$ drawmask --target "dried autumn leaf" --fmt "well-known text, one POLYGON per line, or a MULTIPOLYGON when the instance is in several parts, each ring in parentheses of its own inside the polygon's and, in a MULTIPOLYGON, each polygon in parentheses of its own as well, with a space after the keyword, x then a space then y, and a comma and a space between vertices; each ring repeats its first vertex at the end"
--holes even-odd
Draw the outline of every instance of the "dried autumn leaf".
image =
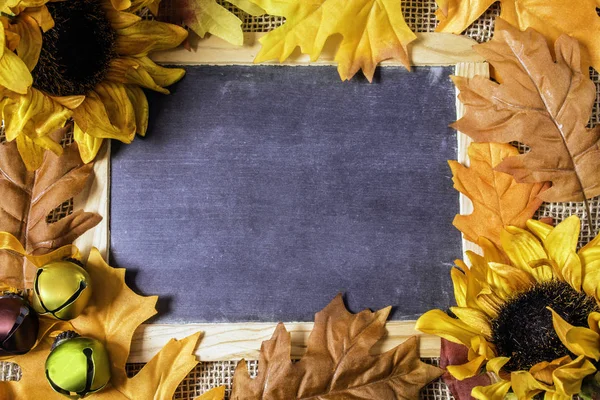
POLYGON ((283 16, 287 19, 282 26, 270 32, 260 39, 262 47, 254 62, 260 62, 277 59, 281 62, 285 61, 299 45, 303 54, 309 54, 313 62, 317 60, 328 38, 338 34, 343 37, 335 58, 340 76, 344 80, 351 79, 361 68, 366 77, 371 81, 377 64, 383 60, 395 59, 403 63, 406 68, 410 68, 407 50, 407 45, 417 37, 410 29, 403 18, 400 1, 394 0, 318 0, 314 1, 296 0, 285 1, 267 0, 250 0, 272 15, 283 16))
MULTIPOLYGON (((13 234, 23 246, 28 254, 38 255, 48 253, 64 245, 70 244, 78 237, 99 223, 102 218, 97 214, 76 210, 71 214, 57 222, 48 223, 46 218, 50 212, 63 203, 77 195, 85 186, 92 173, 93 164, 84 165, 80 157, 76 143, 68 146, 61 157, 46 151, 41 167, 36 172, 29 172, 22 161, 15 142, 0 144, 0 219, 0 230, 13 234)), ((35 266, 19 256, 5 252, 0 252, 0 263, 3 267, 0 279, 4 284, 22 289, 31 287, 35 274, 35 266)))
MULTIPOLYGON (((128 379, 125 370, 125 366, 129 353, 133 333, 140 324, 156 313, 156 296, 145 297, 135 294, 124 282, 125 269, 114 269, 104 262, 97 249, 92 249, 86 268, 91 278, 92 284, 99 282, 95 287, 89 304, 82 315, 70 322, 62 322, 53 329, 62 330, 73 329, 83 336, 92 337, 103 342, 108 351, 111 362, 111 384, 105 389, 89 397, 90 399, 131 400, 171 399, 177 386, 197 363, 193 352, 200 336, 199 332, 180 341, 172 340, 133 378, 128 379)), ((49 353, 52 342, 50 335, 46 335, 38 347, 25 355, 13 357, 7 360, 19 364, 22 370, 22 379, 17 382, 9 382, 10 399, 31 398, 49 400, 64 400, 63 396, 54 391, 45 379, 45 361, 49 353)))
POLYGON ((309 338, 307 352, 299 362, 292 362, 290 358, 291 339, 283 324, 279 324, 272 338, 261 345, 258 378, 250 379, 245 361, 239 363, 234 374, 233 400, 318 398, 323 399, 417 399, 421 388, 430 381, 440 376, 442 370, 421 362, 418 356, 418 344, 415 336, 385 354, 371 355, 370 350, 385 335, 385 325, 391 306, 373 313, 367 309, 358 314, 350 314, 345 307, 340 294, 326 308, 316 314, 314 328, 309 338))
MULTIPOLYGON (((600 72, 600 43, 597 39, 598 32, 600 32, 600 19, 595 9, 600 5, 597 0, 554 0, 550 1, 528 0, 500 0, 501 8, 500 17, 520 29, 533 28, 545 36, 550 44, 557 40, 561 34, 567 34, 579 41, 586 50, 583 54, 583 66, 585 72, 590 65, 600 72)), ((440 8, 435 12, 440 22, 435 31, 460 34, 498 0, 435 0, 440 8)))
POLYGON ((586 128, 596 96, 595 85, 581 72, 579 48, 575 40, 563 34, 555 43, 556 63, 543 36, 531 29, 521 32, 499 18, 496 23, 496 32, 492 41, 475 47, 495 68, 501 83, 493 82, 480 76, 469 79, 455 77, 454 82, 461 92, 459 98, 467 108, 464 117, 455 123, 454 127, 479 142, 505 142, 518 141, 529 146, 532 150, 525 154, 506 158, 495 169, 510 174, 519 182, 529 183, 551 181, 552 187, 539 195, 542 200, 558 202, 581 201, 600 195, 600 151, 598 144, 600 137, 600 127, 586 128))
POLYGON ((519 151, 514 147, 508 144, 486 143, 473 143, 469 146, 468 153, 470 161, 470 169, 455 161, 448 161, 453 174, 454 187, 469 198, 473 202, 474 210, 471 215, 457 215, 452 223, 464 234, 467 240, 477 243, 479 237, 485 237, 500 246, 500 232, 509 225, 525 228, 526 221, 531 218, 542 202, 538 195, 550 186, 546 183, 517 183, 512 176, 493 169, 506 158, 519 155, 519 151))
MULTIPOLYGON (((164 8, 163 14, 167 16, 168 21, 174 23, 181 25, 185 25, 202 38, 208 33, 221 38, 234 45, 242 46, 244 38, 241 26, 243 22, 236 16, 214 0, 168 0, 162 2, 160 6, 164 8)), ((256 16, 264 14, 264 10, 254 4, 249 0, 229 0, 229 2, 249 14, 256 16)))
POLYGON ((226 387, 222 386, 210 390, 210 391, 206 392, 198 397, 197 397, 193 400, 224 400, 225 396, 225 388, 226 387))

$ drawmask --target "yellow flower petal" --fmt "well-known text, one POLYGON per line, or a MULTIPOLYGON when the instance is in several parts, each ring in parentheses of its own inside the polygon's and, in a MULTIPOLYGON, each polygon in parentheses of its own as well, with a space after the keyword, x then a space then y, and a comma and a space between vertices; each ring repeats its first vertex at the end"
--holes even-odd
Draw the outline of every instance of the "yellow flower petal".
POLYGON ((77 124, 74 124, 74 139, 77 143, 81 158, 84 163, 88 163, 94 160, 101 147, 103 143, 104 139, 94 137, 85 133, 81 130, 77 124))
POLYGON ((110 22, 113 29, 123 29, 133 25, 141 20, 142 18, 130 12, 122 12, 115 9, 111 6, 112 7, 105 7, 105 11, 108 19, 110 22))
POLYGON ((12 26, 15 31, 20 37, 20 41, 16 49, 18 55, 26 65, 29 71, 32 71, 36 65, 38 61, 42 47, 42 33, 36 21, 31 17, 27 15, 20 15, 12 26))
POLYGON ((83 132, 96 138, 104 138, 115 139, 129 144, 133 139, 135 135, 136 126, 134 109, 129 99, 124 86, 106 82, 97 85, 94 91, 88 94, 84 102, 77 108, 73 112, 73 117, 76 123, 83 132))
POLYGON ((6 43, 6 38, 4 24, 2 23, 0 23, 0 58, 2 58, 4 54, 6 43))
POLYGON ((529 371, 537 380, 549 385, 553 385, 553 373, 557 368, 561 366, 570 363, 572 360, 569 355, 556 359, 550 362, 546 361, 541 362, 536 364, 529 369, 529 371))
POLYGON ((553 380, 557 393, 567 396, 572 396, 578 394, 581 390, 582 380, 587 376, 597 371, 592 363, 583 356, 579 356, 578 358, 567 364, 558 367, 553 373, 553 380))
POLYGON ((134 86, 127 86, 126 89, 128 97, 133 106, 135 114, 136 124, 136 130, 139 135, 145 136, 147 130, 149 115, 149 107, 147 99, 142 89, 138 87, 134 86))
POLYGON ((114 8, 115 9, 121 11, 125 10, 131 7, 131 1, 129 0, 111 0, 111 3, 114 8))
POLYGON ((593 359, 597 361, 600 360, 600 334, 597 333, 590 329, 582 327, 575 327, 566 321, 552 309, 548 307, 548 308, 552 313, 554 328, 559 338, 565 347, 578 356, 583 355, 593 359))
POLYGON ((186 39, 188 34, 186 30, 178 26, 160 22, 143 20, 135 24, 126 28, 117 30, 118 36, 116 46, 117 53, 121 55, 140 56, 144 56, 153 51, 164 50, 174 48, 180 44, 186 39))
POLYGON ((72 110, 78 107, 82 104, 85 99, 85 95, 72 95, 70 96, 50 96, 53 100, 67 108, 72 110))
POLYGON ((5 123, 5 131, 7 140, 11 141, 20 136, 25 135, 31 138, 40 138, 48 135, 55 130, 64 126, 66 122, 72 115, 71 111, 63 107, 41 92, 33 88, 24 95, 20 96, 15 96, 4 99, 0 105, 0 110, 5 123))
POLYGON ((108 80, 113 82, 138 85, 164 94, 169 94, 168 90, 161 86, 168 86, 178 81, 184 76, 185 72, 183 69, 175 68, 164 68, 159 66, 153 62, 147 57, 136 58, 132 57, 124 57, 115 59, 111 62, 107 76, 108 80))
POLYGON ((474 376, 478 374, 480 370, 482 365, 485 361, 485 356, 479 356, 464 364, 460 365, 451 365, 447 366, 447 371, 454 377, 459 380, 463 380, 474 376))
MULTIPOLYGON (((460 269, 455 267, 451 269, 451 278, 453 285, 454 290, 454 294, 456 302, 459 307, 467 307, 466 299, 467 283, 465 275, 460 269)), ((457 264, 463 262, 460 260, 456 260, 457 264)))
POLYGON ((559 224, 549 233, 544 241, 544 247, 549 256, 557 265, 564 279, 575 289, 580 291, 582 283, 582 267, 580 259, 576 252, 580 229, 580 219, 576 216, 571 216, 559 224))
POLYGON ((469 326, 473 328, 486 338, 490 339, 492 335, 492 331, 489 318, 481 311, 477 309, 465 307, 450 307, 451 311, 463 322, 469 326))
POLYGON ((35 144, 33 140, 28 137, 24 135, 21 135, 16 138, 17 147, 23 161, 28 171, 33 171, 39 168, 42 164, 45 151, 45 149, 35 144))
POLYGON ((598 312, 593 312, 588 315, 588 324, 591 330, 592 330, 597 333, 600 333, 600 313, 598 312))
POLYGON ((416 322, 415 329, 425 333, 437 335, 454 343, 462 344, 470 348, 472 338, 478 336, 478 332, 463 322, 449 316, 441 310, 430 310, 421 316, 416 322))
POLYGON ((509 262, 504 253, 491 241, 486 238, 482 236, 478 238, 477 244, 482 248, 484 256, 484 260, 487 262, 494 262, 501 263, 505 264, 509 262))
POLYGON ((496 357, 496 350, 494 345, 486 340, 483 336, 477 335, 471 339, 471 343, 468 354, 468 359, 471 360, 479 356, 484 356, 487 361, 496 357))
POLYGON ((530 233, 517 227, 509 226, 502 231, 500 236, 502 247, 514 266, 522 270, 531 274, 532 270, 529 264, 530 262, 547 258, 547 254, 539 241, 530 233))
POLYGON ((47 0, 36 2, 38 3, 42 3, 38 6, 27 6, 26 10, 22 13, 32 17, 38 24, 41 28, 43 32, 46 32, 54 27, 54 21, 48 9, 45 5, 47 0))
POLYGON ((11 51, 5 51, 3 55, 0 59, 0 85, 13 92, 20 94, 26 94, 28 89, 30 88, 33 82, 32 76, 26 64, 15 54, 11 51))
POLYGON ((504 400, 505 395, 506 395, 511 387, 511 382, 503 380, 487 386, 477 386, 472 389, 471 396, 476 399, 483 400, 504 400))
POLYGON ((505 357, 499 356, 501 357, 496 357, 488 361, 486 365, 486 370, 489 372, 493 372, 498 376, 500 376, 500 371, 504 366, 510 359, 510 357, 505 357))
POLYGON ((551 391, 552 387, 544 384, 536 380, 528 371, 524 371, 511 372, 511 382, 512 388, 514 392, 519 400, 527 400, 532 398, 539 393, 546 391, 551 391))
POLYGON ((541 260, 533 261, 529 263, 532 270, 531 274, 537 282, 544 282, 549 281, 555 279, 562 279, 562 275, 557 269, 556 265, 553 261, 546 259, 541 260))
POLYGON ((526 223, 527 228, 537 236, 540 240, 544 241, 548 235, 554 227, 552 226, 537 220, 530 219, 526 223))
POLYGON ((506 300, 517 292, 526 290, 535 284, 535 279, 528 273, 512 266, 503 264, 490 262, 488 263, 489 271, 486 278, 488 283, 500 297, 506 300))
POLYGON ((566 396, 561 394, 557 392, 553 392, 547 391, 544 396, 544 400, 572 400, 572 396, 566 396))
POLYGON ((598 302, 600 299, 600 246, 587 247, 587 246, 580 250, 579 255, 583 268, 583 276, 582 287, 585 293, 590 296, 595 298, 598 302))

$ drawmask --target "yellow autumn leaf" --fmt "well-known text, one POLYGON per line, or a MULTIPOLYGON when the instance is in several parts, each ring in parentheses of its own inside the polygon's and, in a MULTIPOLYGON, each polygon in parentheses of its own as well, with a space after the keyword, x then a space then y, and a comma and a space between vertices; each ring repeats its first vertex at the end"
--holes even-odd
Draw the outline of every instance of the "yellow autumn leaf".
POLYGON ((392 59, 398 60, 408 68, 410 67, 407 49, 407 45, 416 38, 404 20, 401 8, 401 2, 396 0, 317 0, 313 1, 297 0, 283 1, 271 0, 251 0, 270 14, 286 17, 286 23, 260 39, 262 47, 254 62, 261 62, 276 59, 283 63, 298 46, 304 54, 310 55, 312 62, 317 60, 327 40, 333 35, 341 35, 342 39, 334 61, 338 62, 338 71, 342 80, 349 80, 361 69, 366 77, 371 81, 377 64, 383 60, 392 59))
POLYGON ((225 388, 226 387, 222 386, 220 387, 214 388, 195 398, 194 400, 224 400, 225 396, 225 388))
MULTIPOLYGON (((598 32, 600 32, 600 19, 596 11, 599 4, 597 0, 556 0, 550 1, 528 0, 500 0, 501 8, 500 17, 519 29, 524 30, 530 27, 544 35, 551 46, 562 34, 566 34, 578 40, 584 49, 582 56, 582 65, 586 67, 593 66, 596 70, 600 70, 600 43, 597 39, 598 32)), ((440 22, 435 31, 442 32, 461 33, 487 10, 496 0, 435 0, 439 6, 436 15, 440 22)))
MULTIPOLYGON (((111 380, 109 386, 100 392, 89 396, 90 399, 131 400, 148 400, 172 398, 174 392, 178 385, 197 363, 193 353, 200 336, 200 332, 180 341, 172 340, 134 377, 130 379, 126 376, 125 365, 128 358, 133 334, 140 324, 155 314, 156 296, 144 297, 136 294, 124 283, 125 270, 110 267, 102 258, 98 250, 93 248, 85 268, 90 276, 94 290, 89 304, 80 316, 69 322, 61 322, 54 327, 54 331, 71 329, 83 336, 91 337, 101 341, 107 349, 111 362, 111 380)), ((45 378, 45 361, 50 352, 53 334, 45 336, 34 350, 24 355, 13 357, 7 360, 19 364, 22 370, 22 380, 9 383, 10 399, 25 399, 64 400, 63 396, 53 390, 45 378)))

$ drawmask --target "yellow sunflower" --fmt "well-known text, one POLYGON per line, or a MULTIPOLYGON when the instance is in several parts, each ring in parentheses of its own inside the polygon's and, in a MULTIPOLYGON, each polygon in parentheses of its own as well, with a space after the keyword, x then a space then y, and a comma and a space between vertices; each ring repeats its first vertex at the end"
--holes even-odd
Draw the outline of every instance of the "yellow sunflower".
POLYGON ((484 256, 469 253, 470 268, 458 259, 451 273, 457 306, 450 309, 452 316, 440 310, 431 310, 417 320, 417 329, 469 347, 468 363, 448 366, 447 371, 459 380, 474 376, 485 370, 496 378, 493 385, 474 387, 472 396, 479 399, 502 399, 509 393, 519 399, 530 399, 542 393, 549 399, 569 399, 581 391, 583 379, 595 374, 600 356, 600 236, 577 252, 580 222, 578 217, 572 216, 555 227, 531 219, 527 224, 529 231, 510 226, 501 233, 502 251, 486 239, 479 240, 484 256))
POLYGON ((74 120, 74 138, 78 144, 83 161, 89 162, 95 158, 104 139, 115 139, 127 143, 132 141, 136 133, 145 135, 148 118, 148 102, 141 87, 168 94, 165 88, 183 78, 184 70, 164 68, 154 63, 148 56, 149 52, 174 48, 188 36, 186 30, 174 25, 143 19, 132 13, 145 6, 156 12, 158 0, 0 0, 0 99, 0 107, 7 141, 16 140, 20 155, 29 170, 38 169, 46 149, 61 155, 62 149, 58 141, 67 121, 74 120))

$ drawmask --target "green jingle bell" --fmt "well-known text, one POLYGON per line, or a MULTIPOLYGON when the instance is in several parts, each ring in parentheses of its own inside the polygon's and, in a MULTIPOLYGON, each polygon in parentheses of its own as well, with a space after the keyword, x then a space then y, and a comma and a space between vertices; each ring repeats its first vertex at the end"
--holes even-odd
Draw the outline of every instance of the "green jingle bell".
POLYGON ((92 294, 91 281, 89 274, 80 266, 69 260, 52 262, 38 269, 34 283, 34 294, 32 304, 33 308, 41 315, 48 315, 61 320, 69 320, 77 317, 85 308, 92 294))
POLYGON ((73 399, 78 399, 99 391, 107 385, 111 377, 110 363, 108 354, 103 344, 99 341, 91 338, 81 337, 73 331, 68 331, 62 333, 58 336, 46 361, 45 367, 47 380, 55 391, 73 399))

